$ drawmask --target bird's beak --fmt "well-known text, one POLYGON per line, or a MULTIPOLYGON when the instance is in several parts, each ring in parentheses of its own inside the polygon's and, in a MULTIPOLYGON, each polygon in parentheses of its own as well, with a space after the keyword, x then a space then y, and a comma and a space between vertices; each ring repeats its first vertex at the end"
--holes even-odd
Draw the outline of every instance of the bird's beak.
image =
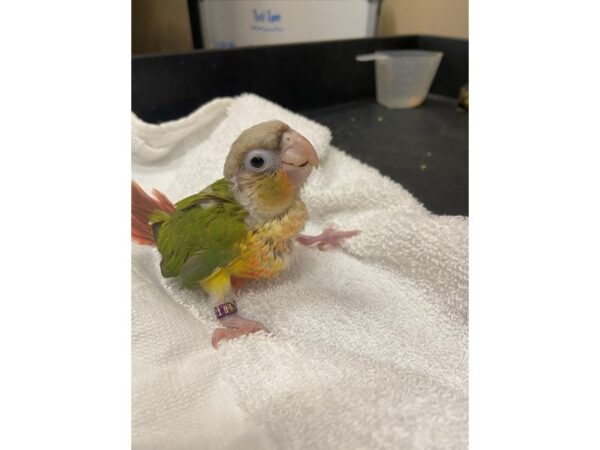
POLYGON ((293 130, 284 132, 281 139, 281 169, 284 170, 293 183, 298 187, 302 185, 311 172, 313 167, 318 167, 319 161, 316 151, 310 142, 304 136, 293 130))

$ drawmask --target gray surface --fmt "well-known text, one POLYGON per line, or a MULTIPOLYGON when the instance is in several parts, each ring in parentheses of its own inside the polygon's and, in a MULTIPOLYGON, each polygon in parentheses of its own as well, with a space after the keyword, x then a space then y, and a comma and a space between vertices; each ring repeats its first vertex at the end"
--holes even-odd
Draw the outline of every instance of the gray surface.
POLYGON ((363 101, 343 104, 325 108, 302 111, 303 114, 329 127, 333 134, 332 144, 352 155, 400 183, 414 195, 431 211, 438 214, 455 215, 468 215, 468 112, 457 107, 455 99, 430 95, 424 104, 415 109, 403 110, 393 110, 385 108, 374 101, 363 101))

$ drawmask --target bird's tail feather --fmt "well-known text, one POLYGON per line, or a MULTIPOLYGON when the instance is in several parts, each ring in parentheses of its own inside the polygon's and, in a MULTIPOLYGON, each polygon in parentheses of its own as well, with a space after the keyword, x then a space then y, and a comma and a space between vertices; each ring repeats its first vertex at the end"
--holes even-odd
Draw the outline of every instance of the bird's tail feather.
POLYGON ((153 190, 153 198, 148 195, 135 181, 132 181, 132 240, 140 244, 151 245, 155 244, 154 234, 149 222, 149 218, 152 213, 158 210, 171 213, 176 209, 167 197, 156 189, 153 190))

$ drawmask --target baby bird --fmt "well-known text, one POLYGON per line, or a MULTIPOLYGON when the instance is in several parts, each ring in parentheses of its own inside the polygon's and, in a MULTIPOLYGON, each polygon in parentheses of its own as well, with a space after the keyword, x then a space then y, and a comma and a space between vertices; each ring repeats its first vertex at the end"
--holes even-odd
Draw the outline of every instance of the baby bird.
POLYGON ((233 338, 266 329, 262 323, 244 318, 238 314, 234 291, 247 279, 274 277, 286 267, 286 260, 296 240, 306 245, 316 244, 321 249, 328 245, 339 245, 344 238, 354 236, 358 231, 335 231, 327 228, 320 236, 304 236, 300 234, 308 217, 306 207, 300 197, 300 190, 313 168, 318 167, 319 161, 316 151, 306 138, 281 121, 275 120, 258 124, 242 132, 232 145, 224 165, 223 177, 200 192, 183 199, 174 205, 162 194, 154 189, 154 199, 146 194, 136 183, 132 181, 132 239, 139 244, 155 245, 162 257, 160 265, 162 275, 167 278, 179 277, 185 287, 193 288, 200 287, 208 294, 221 327, 216 329, 212 338, 212 344, 216 349, 221 340, 233 338))

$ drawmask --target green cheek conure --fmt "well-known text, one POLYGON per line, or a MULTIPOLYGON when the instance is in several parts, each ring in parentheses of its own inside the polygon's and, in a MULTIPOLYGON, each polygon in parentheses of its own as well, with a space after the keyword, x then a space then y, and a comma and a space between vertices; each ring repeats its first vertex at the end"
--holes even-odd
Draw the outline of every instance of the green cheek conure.
POLYGON ((136 243, 156 246, 162 257, 160 265, 162 275, 167 278, 178 277, 186 287, 203 289, 213 302, 215 313, 222 327, 216 329, 211 340, 215 349, 221 340, 234 338, 257 331, 266 329, 262 323, 246 319, 238 314, 233 292, 246 279, 275 277, 286 265, 286 258, 296 240, 305 245, 317 244, 321 250, 325 245, 339 245, 343 239, 355 235, 358 231, 335 231, 327 228, 320 236, 306 236, 300 235, 307 219, 307 210, 300 197, 300 188, 319 161, 316 151, 307 139, 280 121, 269 121, 254 126, 242 132, 232 145, 224 165, 224 178, 216 181, 200 192, 181 200, 174 205, 161 193, 155 190, 153 199, 136 184, 132 182, 132 238, 136 243))

